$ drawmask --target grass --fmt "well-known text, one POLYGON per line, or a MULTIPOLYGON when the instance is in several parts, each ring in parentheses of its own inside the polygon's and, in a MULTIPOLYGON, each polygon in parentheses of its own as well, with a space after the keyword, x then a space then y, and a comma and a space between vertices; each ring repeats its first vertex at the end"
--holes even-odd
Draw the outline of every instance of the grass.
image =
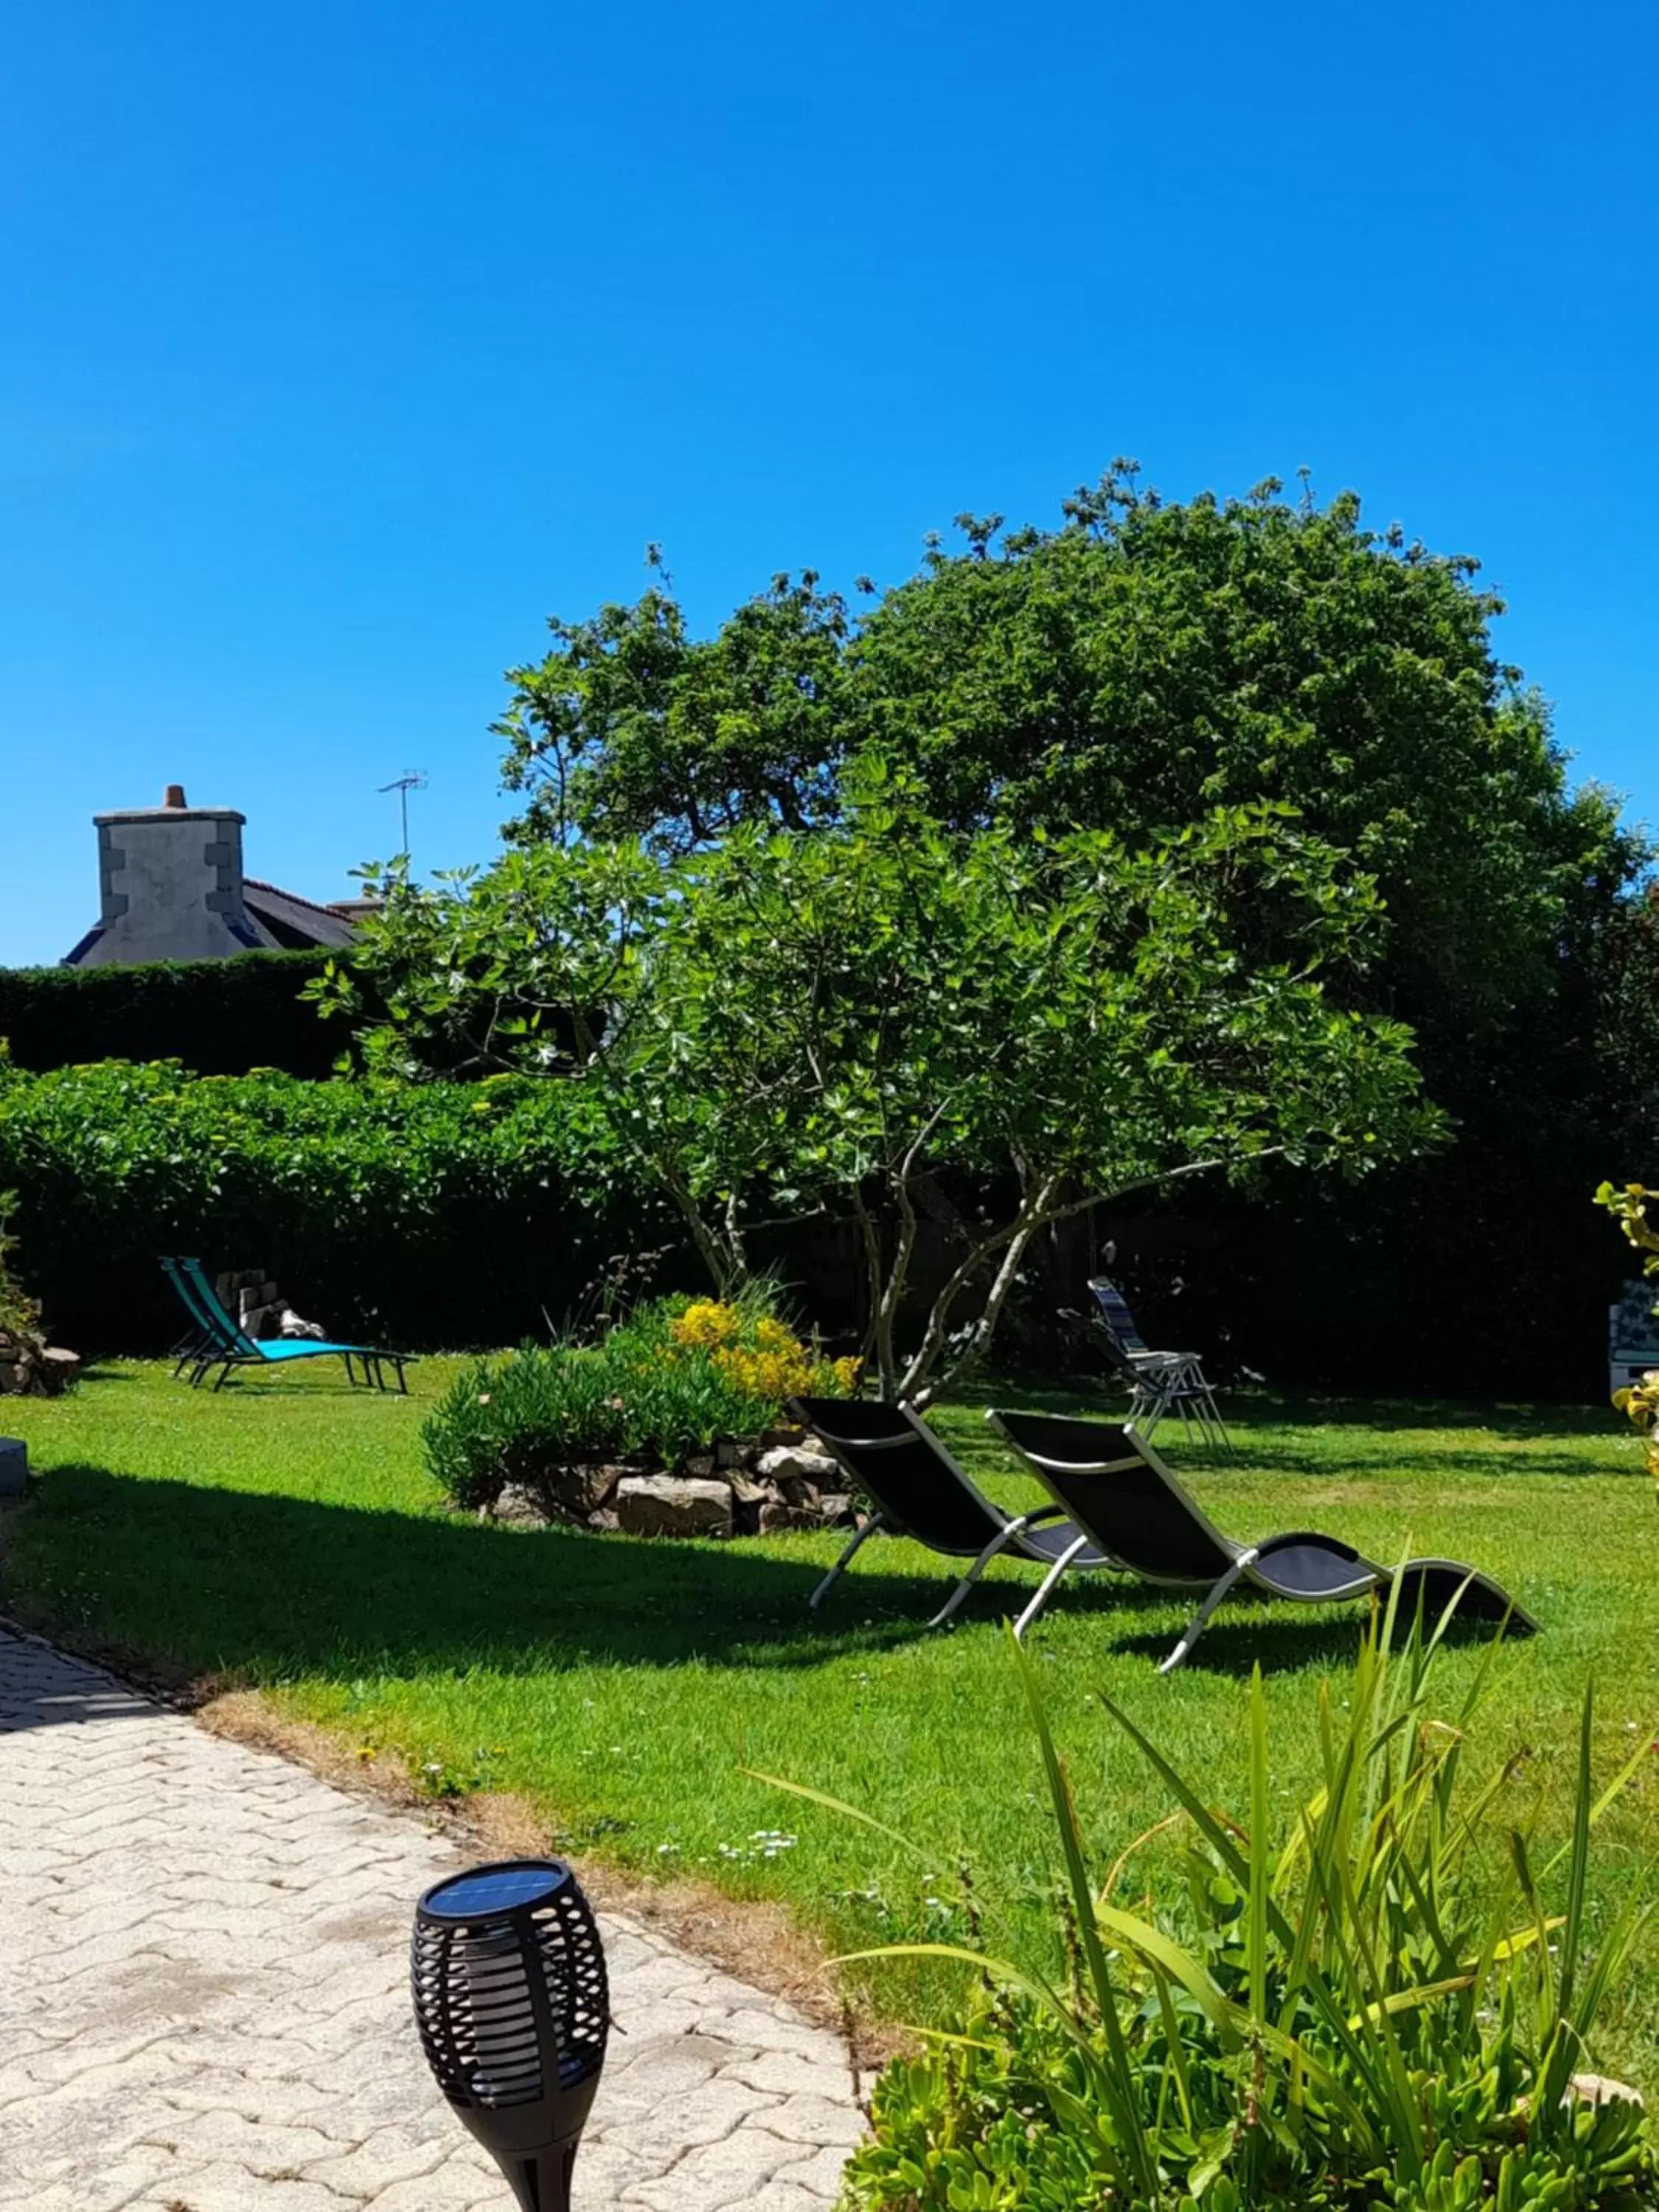
MULTIPOLYGON (((805 1602, 841 1540, 797 1535, 723 1546, 495 1528, 443 1514, 420 1466, 419 1420, 450 1370, 428 1360, 409 1401, 351 1392, 319 1369, 193 1395, 154 1364, 102 1368, 62 1402, 7 1401, 4 1425, 25 1435, 40 1478, 0 1549, 0 1597, 22 1621, 172 1681, 259 1689, 285 1715, 322 1725, 354 1749, 394 1753, 435 1794, 507 1790, 530 1800, 562 1848, 634 1869, 701 1877, 733 1896, 778 1899, 839 1948, 963 1930, 955 1870, 966 1863, 1000 1948, 1046 1966, 1055 1939, 1052 1843, 1036 1753, 1000 1626, 1036 1571, 1000 1565, 950 1633, 919 1632, 948 1585, 945 1565, 903 1541, 872 1541, 820 1615, 805 1602), (785 1776, 856 1803, 917 1840, 921 1855, 744 1775, 745 1768, 785 1776)), ((1217 1520, 1240 1535, 1318 1526, 1386 1560, 1413 1548, 1474 1560, 1516 1591, 1545 1632, 1498 1654, 1483 1725, 1482 1771, 1520 1753, 1502 1808, 1519 1819, 1541 1792, 1545 1832, 1558 1834, 1586 1675, 1598 1682, 1597 1770, 1607 1775, 1659 1715, 1659 1521, 1637 1442, 1608 1412, 1256 1398, 1229 1403, 1239 1458, 1212 1467, 1171 1445, 1217 1520)), ((1182 1601, 1098 1577, 1064 1593, 1030 1643, 1090 1835, 1115 1855, 1170 1811, 1164 1789, 1099 1709, 1108 1691, 1231 1808, 1245 1804, 1247 1678, 1261 1659, 1283 1802, 1313 1765, 1316 1684, 1352 1665, 1358 1610, 1226 1609, 1181 1675, 1154 1673, 1188 1610, 1182 1601)), ((1645 1861, 1659 1827, 1659 1762, 1599 1832, 1597 1896, 1609 1901, 1645 1861)), ((969 1403, 939 1416, 951 1442, 1005 1504, 1033 1497, 969 1403)), ((1659 2077, 1659 1973, 1650 1960, 1631 1991, 1615 2040, 1628 2063, 1659 2077)), ((866 1995, 900 2016, 938 2010, 946 1985, 892 1966, 866 1995)), ((1471 1639, 1444 1655, 1448 1705, 1482 1662, 1486 1644, 1471 1639)))

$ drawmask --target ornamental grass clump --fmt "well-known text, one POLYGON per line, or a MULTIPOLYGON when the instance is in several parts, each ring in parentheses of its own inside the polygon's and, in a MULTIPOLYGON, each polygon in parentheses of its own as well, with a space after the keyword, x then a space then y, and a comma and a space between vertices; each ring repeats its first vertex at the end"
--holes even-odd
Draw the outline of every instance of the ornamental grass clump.
POLYGON ((1522 1783, 1514 1761, 1475 1776, 1474 1716, 1490 1659, 1462 1705, 1443 1716, 1432 1695, 1439 1633, 1415 1630, 1401 1656, 1389 1654, 1390 1620, 1373 1619, 1346 1698, 1319 1690, 1320 1773, 1313 1792, 1286 1811, 1270 1756, 1267 1704, 1259 1669, 1248 1692, 1249 1802, 1225 1814, 1109 1698, 1101 1701, 1166 1787, 1181 1842, 1178 1882, 1134 1910, 1116 1900, 1122 1869, 1154 1844, 1142 1837, 1099 1884, 1028 1657, 1017 1649, 1059 1841, 1059 1984, 969 1945, 909 1944, 860 1956, 955 1959, 973 1970, 972 1995, 951 2033, 930 2033, 927 2054, 894 2062, 874 2093, 872 2136, 849 2166, 845 2203, 860 2212, 1277 2212, 1292 2207, 1341 2212, 1601 2212, 1659 2203, 1659 2183, 1635 2092, 1592 2075, 1597 2029, 1650 1913, 1646 1869, 1608 1921, 1592 1927, 1585 1901, 1595 1823, 1652 1757, 1648 1743, 1604 1786, 1592 1777, 1592 1700, 1584 1697, 1570 1829, 1555 1849, 1538 1835, 1536 1808, 1510 1809, 1522 1783))

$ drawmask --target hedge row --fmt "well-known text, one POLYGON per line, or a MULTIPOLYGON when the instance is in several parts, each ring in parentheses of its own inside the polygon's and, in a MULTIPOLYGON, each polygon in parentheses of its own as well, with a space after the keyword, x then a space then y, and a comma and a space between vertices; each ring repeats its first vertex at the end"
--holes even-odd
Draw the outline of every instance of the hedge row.
MULTIPOLYGON (((161 1350, 179 1328, 155 1262, 163 1251, 198 1251, 213 1267, 265 1268, 308 1318, 410 1348, 496 1348, 562 1323, 619 1261, 631 1291, 703 1285, 660 1203, 602 1164, 580 1087, 518 1078, 416 1086, 352 1079, 313 1084, 284 1075, 196 1079, 175 1065, 106 1064, 31 1075, 0 1062, 0 1188, 18 1192, 21 1269, 58 1338, 87 1352, 161 1350)), ((1283 1176, 1253 1205, 1218 1191, 1101 1220, 1149 1334, 1203 1348, 1221 1373, 1250 1367, 1275 1382, 1319 1382, 1388 1393, 1598 1397, 1605 1391, 1606 1311, 1632 1263, 1589 1195, 1605 1164, 1604 1147, 1549 1127, 1509 1134, 1508 1176, 1471 1171, 1496 1146, 1475 1129, 1455 1155, 1389 1171, 1356 1188, 1283 1176)), ((1084 1309, 1092 1243, 1081 1229, 1027 1285, 999 1340, 999 1357, 1050 1375, 1094 1364, 1088 1341, 1064 1325, 1066 1309, 1084 1309)), ((844 1230, 818 1222, 769 1239, 762 1253, 841 1347, 858 1340, 860 1266, 844 1230)), ((929 1245, 923 1271, 951 1255, 929 1245)))
POLYGON ((92 968, 0 969, 0 1032, 16 1066, 33 1072, 115 1059, 140 1061, 173 1059, 202 1075, 242 1074, 253 1068, 276 1068, 298 1077, 325 1078, 348 1041, 342 1024, 325 1022, 299 993, 329 957, 321 951, 259 951, 222 959, 92 968))
POLYGON ((567 1086, 520 1079, 415 1086, 381 1081, 307 1082, 284 1074, 198 1079, 174 1064, 110 1063, 33 1075, 0 1066, 0 1188, 17 1192, 21 1267, 56 1336, 84 1352, 161 1350, 179 1324, 156 1266, 161 1253, 197 1252, 213 1267, 266 1268, 297 1310, 330 1329, 412 1349, 510 1344, 569 1316, 614 1257, 678 1244, 647 1195, 611 1192, 594 1168, 580 1093, 567 1086))

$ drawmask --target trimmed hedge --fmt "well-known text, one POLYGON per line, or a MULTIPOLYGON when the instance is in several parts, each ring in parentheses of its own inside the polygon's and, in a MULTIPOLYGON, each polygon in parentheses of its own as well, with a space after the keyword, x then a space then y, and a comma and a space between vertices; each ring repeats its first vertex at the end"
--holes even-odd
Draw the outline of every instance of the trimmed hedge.
POLYGON ((211 1267, 265 1267, 298 1310, 330 1330, 406 1348, 493 1347, 561 1326, 613 1259, 680 1243, 648 1194, 611 1194, 591 1163, 585 1101, 578 1087, 521 1078, 415 1085, 375 1079, 312 1083, 283 1074, 196 1078, 175 1064, 111 1063, 32 1074, 0 1064, 0 1189, 15 1189, 21 1273, 43 1301, 51 1333, 85 1352, 163 1350, 181 1326, 156 1264, 162 1252, 198 1253, 211 1267))
POLYGON ((88 968, 0 969, 0 1032, 17 1067, 40 1072, 110 1060, 143 1061, 173 1059, 201 1075, 237 1075, 256 1068, 276 1068, 298 1077, 325 1078, 349 1040, 345 1024, 326 1022, 298 994, 330 957, 324 951, 251 951, 222 959, 88 968))

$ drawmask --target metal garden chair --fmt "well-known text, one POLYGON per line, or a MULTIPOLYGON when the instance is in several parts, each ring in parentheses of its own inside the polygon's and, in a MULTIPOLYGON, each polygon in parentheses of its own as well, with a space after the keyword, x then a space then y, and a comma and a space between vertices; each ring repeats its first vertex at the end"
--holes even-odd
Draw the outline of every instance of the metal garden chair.
POLYGON ((1154 1350, 1140 1336, 1131 1311, 1119 1288, 1104 1276, 1091 1278, 1089 1287, 1096 1299, 1111 1363, 1131 1391, 1129 1419, 1149 1442, 1166 1413, 1176 1411, 1189 1436, 1194 1421, 1206 1442, 1231 1450, 1231 1443, 1198 1353, 1154 1350))
MULTIPOLYGON (((992 1411, 988 1415, 1086 1539, 1125 1569, 1155 1584, 1205 1591, 1202 1602, 1159 1671, 1166 1674, 1188 1658, 1216 1608, 1241 1582, 1271 1597, 1315 1605, 1365 1597, 1400 1582, 1402 1597, 1414 1607, 1420 1595, 1427 1618, 1436 1619, 1453 1602, 1463 1617, 1504 1622, 1514 1633, 1534 1633, 1537 1625, 1493 1580, 1460 1563, 1440 1558, 1415 1558, 1390 1571, 1378 1565, 1341 1540, 1305 1530, 1274 1535, 1245 1547, 1219 1532, 1147 1441, 1128 1425, 1028 1413, 992 1411)), ((1045 1594, 1041 1589, 1029 1611, 1035 1615, 1045 1594)))
POLYGON ((1115 1566, 1118 1563, 1069 1521, 1060 1505, 1011 1516, 982 1494, 924 1421, 908 1407, 877 1401, 799 1397, 787 1401, 790 1416, 817 1436, 878 1510, 853 1537, 809 1601, 817 1608, 868 1537, 881 1530, 913 1538, 939 1554, 972 1561, 946 1602, 927 1625, 938 1627, 953 1615, 991 1561, 1005 1552, 1048 1569, 1040 1589, 1020 1614, 1015 1634, 1023 1634, 1069 1569, 1115 1566))

